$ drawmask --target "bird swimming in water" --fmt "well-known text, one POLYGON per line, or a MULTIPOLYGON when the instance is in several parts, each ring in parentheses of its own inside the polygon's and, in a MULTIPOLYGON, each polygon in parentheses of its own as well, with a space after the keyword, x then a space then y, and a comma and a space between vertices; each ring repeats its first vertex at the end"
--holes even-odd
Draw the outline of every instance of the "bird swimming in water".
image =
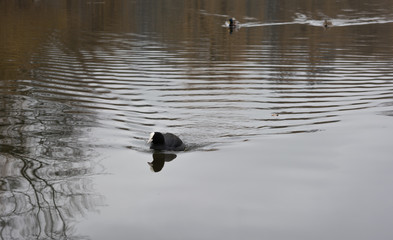
POLYGON ((326 29, 332 26, 332 22, 327 20, 326 19, 323 23, 323 27, 326 29))
POLYGON ((185 145, 181 139, 175 135, 171 133, 152 132, 150 135, 150 140, 149 138, 148 143, 150 143, 150 149, 159 150, 185 151, 185 145))
POLYGON ((231 18, 230 18, 225 22, 226 26, 230 28, 234 28, 239 26, 239 22, 233 17, 231 18))

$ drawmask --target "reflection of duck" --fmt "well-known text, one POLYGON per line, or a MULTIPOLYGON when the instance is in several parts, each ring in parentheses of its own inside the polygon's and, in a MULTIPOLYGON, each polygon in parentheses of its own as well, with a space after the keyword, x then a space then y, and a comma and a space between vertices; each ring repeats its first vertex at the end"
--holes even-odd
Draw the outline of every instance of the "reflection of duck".
POLYGON ((326 29, 332 26, 332 22, 327 20, 325 20, 323 24, 323 27, 326 29))
POLYGON ((147 142, 151 144, 149 149, 160 150, 183 151, 185 150, 185 145, 180 138, 175 135, 171 133, 163 133, 165 134, 158 132, 153 132, 150 134, 150 138, 147 142))
POLYGON ((154 154, 153 152, 153 161, 148 163, 150 166, 152 171, 157 172, 161 171, 164 166, 165 162, 169 162, 176 158, 177 156, 176 154, 170 153, 159 153, 155 152, 154 154))

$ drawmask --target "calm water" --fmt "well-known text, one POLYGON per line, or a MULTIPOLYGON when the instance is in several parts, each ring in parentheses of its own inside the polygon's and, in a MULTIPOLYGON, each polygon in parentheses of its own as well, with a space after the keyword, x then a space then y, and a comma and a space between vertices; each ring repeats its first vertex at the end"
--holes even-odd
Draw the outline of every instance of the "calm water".
POLYGON ((392 187, 393 153, 393 0, 369 1, 217 1, 0 1, 0 239, 329 239, 392 239, 393 201, 392 187), (151 131, 175 132, 187 143, 187 150, 181 153, 153 153, 146 142, 151 131), (227 29, 224 23, 231 15, 241 22, 237 29, 227 29), (322 26, 326 18, 332 24, 326 29, 322 26))

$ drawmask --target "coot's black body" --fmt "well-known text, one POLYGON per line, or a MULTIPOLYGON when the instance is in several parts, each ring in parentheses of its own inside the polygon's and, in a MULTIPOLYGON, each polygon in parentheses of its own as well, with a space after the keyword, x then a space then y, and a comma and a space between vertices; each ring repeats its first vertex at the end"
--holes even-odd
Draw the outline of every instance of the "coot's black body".
POLYGON ((166 133, 154 132, 152 133, 151 133, 149 141, 147 141, 151 144, 149 149, 160 150, 183 151, 185 150, 185 145, 180 138, 175 135, 171 133, 166 133))

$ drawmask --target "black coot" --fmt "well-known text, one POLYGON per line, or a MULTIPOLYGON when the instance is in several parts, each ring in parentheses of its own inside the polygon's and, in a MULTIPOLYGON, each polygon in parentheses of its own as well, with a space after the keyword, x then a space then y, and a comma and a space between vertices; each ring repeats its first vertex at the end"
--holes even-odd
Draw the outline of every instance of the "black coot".
POLYGON ((185 151, 185 145, 180 138, 175 135, 171 133, 152 132, 150 135, 150 139, 149 139, 148 143, 150 143, 150 149, 159 150, 185 151))

